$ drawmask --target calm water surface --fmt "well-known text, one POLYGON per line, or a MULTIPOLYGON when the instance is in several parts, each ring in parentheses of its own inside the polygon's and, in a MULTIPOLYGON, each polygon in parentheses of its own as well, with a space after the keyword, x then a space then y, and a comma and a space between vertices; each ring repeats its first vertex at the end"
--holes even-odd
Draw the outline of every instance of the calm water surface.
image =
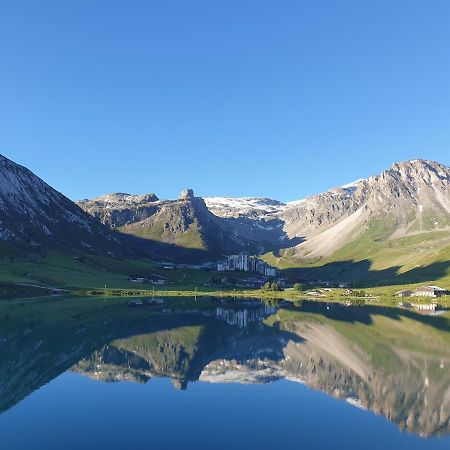
POLYGON ((429 317, 389 308, 351 308, 322 304, 303 303, 298 305, 240 301, 169 299, 150 305, 130 307, 124 299, 49 299, 38 302, 13 301, 0 303, 0 448, 8 450, 31 449, 187 449, 235 448, 284 449, 450 449, 450 316, 429 317))

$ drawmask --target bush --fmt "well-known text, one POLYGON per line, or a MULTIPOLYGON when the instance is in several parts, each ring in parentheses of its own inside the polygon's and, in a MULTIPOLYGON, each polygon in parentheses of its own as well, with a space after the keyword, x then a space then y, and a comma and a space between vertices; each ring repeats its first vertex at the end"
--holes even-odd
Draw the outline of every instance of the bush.
POLYGON ((282 289, 278 282, 267 282, 262 286, 262 290, 267 291, 281 291, 282 289))
POLYGON ((364 297, 366 296, 366 292, 363 290, 354 290, 352 294, 357 297, 364 297))

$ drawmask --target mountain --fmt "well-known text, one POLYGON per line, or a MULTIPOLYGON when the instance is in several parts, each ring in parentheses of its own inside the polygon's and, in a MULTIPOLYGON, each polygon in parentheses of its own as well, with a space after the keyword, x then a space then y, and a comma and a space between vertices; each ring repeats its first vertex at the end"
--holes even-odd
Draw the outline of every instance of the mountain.
POLYGON ((125 233, 158 242, 168 243, 180 248, 200 250, 204 251, 204 258, 217 258, 223 255, 246 251, 254 254, 279 248, 286 237, 282 228, 283 224, 277 214, 283 206, 281 202, 265 199, 244 199, 245 213, 236 206, 231 214, 227 212, 232 202, 218 199, 203 199, 195 196, 191 188, 181 193, 177 200, 160 200, 154 194, 140 195, 141 196, 116 193, 78 202, 79 206, 103 223, 125 233))
POLYGON ((450 167, 428 160, 416 160, 398 163, 382 173, 294 202, 284 203, 268 198, 238 198, 214 197, 203 199, 188 189, 175 200, 161 200, 155 194, 135 195, 116 193, 74 203, 55 190, 27 169, 1 156, 0 165, 0 255, 22 252, 29 255, 57 249, 73 252, 87 251, 112 256, 149 257, 159 260, 169 259, 185 262, 209 261, 242 251, 263 255, 268 262, 281 268, 300 268, 305 279, 329 279, 353 282, 377 281, 390 282, 432 281, 450 276, 450 167))
POLYGON ((92 251, 112 255, 128 253, 127 246, 115 232, 100 223, 70 200, 47 184, 27 169, 0 155, 0 250, 11 252, 37 253, 51 249, 58 249, 92 251))
POLYGON ((307 198, 290 206, 282 212, 285 233, 292 239, 298 238, 301 243, 275 257, 269 257, 270 262, 286 267, 301 267, 304 278, 337 280, 355 283, 400 283, 421 282, 450 278, 450 168, 436 162, 425 160, 414 160, 395 164, 390 169, 369 178, 307 198))
POLYGON ((268 198, 195 197, 190 189, 177 200, 161 200, 154 194, 139 196, 124 194, 113 194, 79 202, 79 206, 102 222, 123 232, 156 242, 168 243, 178 248, 202 250, 204 259, 216 259, 223 255, 244 251, 267 255, 267 261, 280 267, 301 267, 306 278, 329 277, 353 281, 368 278, 394 278, 401 272, 410 272, 411 277, 421 274, 428 279, 436 279, 446 275, 448 267, 443 263, 450 254, 450 169, 444 165, 428 160, 415 160, 395 164, 379 175, 356 181, 301 200, 285 203, 268 198), (330 268, 325 274, 310 269, 315 267, 330 268))
POLYGON ((359 180, 304 199, 285 204, 267 199, 244 198, 240 199, 214 198, 204 200, 216 215, 226 218, 231 217, 238 221, 251 221, 257 228, 265 228, 269 219, 276 224, 278 235, 274 233, 272 237, 282 244, 272 254, 265 256, 268 262, 281 268, 300 268, 304 278, 340 280, 351 282, 379 281, 390 282, 403 282, 435 280, 450 276, 450 168, 437 162, 426 160, 413 160, 395 164, 379 175, 359 180))
POLYGON ((104 195, 91 200, 86 199, 78 202, 78 205, 84 210, 104 224, 120 227, 137 221, 144 220, 157 211, 156 205, 160 202, 158 198, 154 193, 143 195, 132 195, 124 193, 114 193, 112 194, 104 195))
POLYGON ((246 248, 246 244, 237 241, 224 222, 219 219, 210 212, 202 199, 194 196, 193 191, 188 189, 180 194, 178 200, 160 200, 153 194, 141 195, 117 194, 111 194, 99 197, 92 200, 85 200, 78 202, 79 206, 103 223, 125 233, 151 240, 175 245, 181 248, 203 250, 208 253, 240 251, 246 248))
POLYGON ((380 229, 378 238, 391 240, 433 231, 450 231, 450 168, 433 161, 415 160, 392 165, 391 169, 385 171, 379 176, 375 176, 308 198, 284 211, 283 215, 287 235, 300 237, 305 240, 295 248, 296 256, 318 257, 331 255, 350 242, 358 239, 376 226, 380 229))
POLYGON ((300 258, 317 258, 330 256, 350 242, 355 241, 375 226, 383 228, 384 238, 391 240, 430 232, 450 230, 450 168, 436 162, 424 160, 415 160, 392 165, 391 169, 385 171, 379 176, 374 176, 351 183, 302 200, 291 202, 287 204, 266 198, 206 198, 205 203, 214 214, 226 218, 248 218, 258 223, 263 220, 277 220, 281 222, 287 238, 301 240, 290 254, 300 258))

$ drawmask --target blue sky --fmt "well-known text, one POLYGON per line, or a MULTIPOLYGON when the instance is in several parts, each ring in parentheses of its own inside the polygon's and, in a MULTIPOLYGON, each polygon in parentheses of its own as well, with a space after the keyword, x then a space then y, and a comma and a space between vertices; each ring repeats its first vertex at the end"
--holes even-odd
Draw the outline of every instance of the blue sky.
POLYGON ((396 161, 420 158, 433 159, 450 165, 450 4, 447 0, 305 1, 226 0, 190 1, 3 0, 0 4, 0 153, 26 166, 74 200, 116 191, 135 193, 155 192, 162 198, 175 198, 181 189, 192 186, 198 195, 267 196, 286 201, 296 199, 382 171, 396 161))

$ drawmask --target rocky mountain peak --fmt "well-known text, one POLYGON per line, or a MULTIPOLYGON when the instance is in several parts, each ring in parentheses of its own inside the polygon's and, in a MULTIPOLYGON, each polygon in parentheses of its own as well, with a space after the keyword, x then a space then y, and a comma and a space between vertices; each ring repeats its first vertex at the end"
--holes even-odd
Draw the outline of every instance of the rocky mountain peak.
POLYGON ((159 201, 159 198, 153 193, 144 194, 140 195, 124 193, 112 193, 103 195, 97 197, 92 200, 86 199, 80 201, 79 203, 86 203, 91 202, 102 203, 106 205, 112 205, 116 206, 137 205, 146 203, 150 203, 159 201))
POLYGON ((179 196, 179 200, 191 200, 195 198, 193 189, 188 189, 181 191, 181 192, 179 196))
POLYGON ((398 176, 401 180, 406 181, 416 180, 414 182, 424 182, 428 184, 433 183, 450 183, 450 168, 442 164, 429 160, 413 160, 394 164, 393 165, 390 172, 398 176))

